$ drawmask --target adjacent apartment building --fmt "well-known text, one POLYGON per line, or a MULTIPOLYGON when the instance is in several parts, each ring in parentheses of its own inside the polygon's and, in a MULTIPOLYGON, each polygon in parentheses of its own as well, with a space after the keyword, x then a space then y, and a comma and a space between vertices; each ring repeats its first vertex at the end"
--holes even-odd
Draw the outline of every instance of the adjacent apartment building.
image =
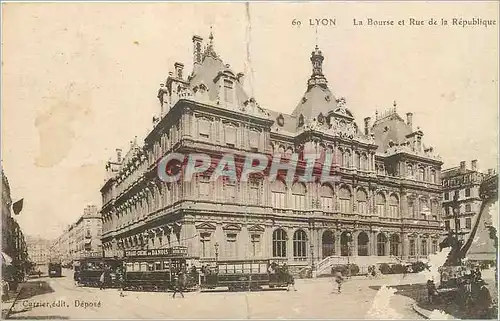
POLYGON ((204 50, 201 36, 193 36, 193 71, 186 75, 183 63, 175 63, 174 70, 159 88, 160 117, 154 121, 154 127, 143 142, 132 142, 130 149, 123 158, 119 149, 116 161, 107 163, 108 179, 102 188, 103 246, 107 256, 126 249, 150 249, 181 245, 187 246, 190 256, 201 260, 213 258, 279 258, 294 266, 312 265, 328 257, 347 258, 361 266, 375 262, 389 262, 397 260, 417 260, 437 250, 438 241, 443 229, 441 214, 441 160, 432 147, 424 143, 424 131, 413 124, 412 113, 401 118, 395 102, 385 113, 363 119, 364 127, 358 127, 353 109, 330 89, 322 65, 325 58, 317 45, 310 56, 311 72, 303 93, 281 93, 297 96, 298 104, 287 113, 264 108, 244 91, 244 74, 236 72, 216 53, 212 33, 204 50), (330 151, 334 156, 332 172, 339 180, 330 183, 269 181, 266 177, 256 177, 248 182, 210 181, 207 175, 199 175, 189 182, 164 183, 157 176, 158 161, 169 153, 205 153, 216 159, 227 152, 242 156, 249 152, 287 157, 291 153, 324 153, 330 151))

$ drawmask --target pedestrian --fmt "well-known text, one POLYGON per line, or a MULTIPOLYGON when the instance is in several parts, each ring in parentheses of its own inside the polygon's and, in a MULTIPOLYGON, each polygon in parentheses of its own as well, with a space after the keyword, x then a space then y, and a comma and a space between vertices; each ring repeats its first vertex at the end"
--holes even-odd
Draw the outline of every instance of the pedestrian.
POLYGON ((183 293, 184 281, 184 275, 182 271, 182 270, 176 274, 175 279, 174 288, 174 292, 172 297, 175 298, 176 293, 180 293, 183 299, 184 297, 183 293))
POLYGON ((407 266, 405 265, 403 265, 403 279, 406 277, 407 273, 407 266))
POLYGON ((335 281, 337 284, 337 289, 338 293, 341 293, 341 289, 344 279, 341 272, 339 271, 338 270, 335 274, 335 281))
POLYGON ((437 290, 433 279, 429 279, 427 282, 428 298, 428 302, 431 304, 433 304, 434 300, 434 298, 437 294, 437 290))
POLYGON ((123 291, 124 291, 125 284, 125 280, 124 271, 121 269, 119 269, 118 272, 118 279, 120 290, 120 297, 124 297, 123 291))
POLYGON ((103 290, 104 289, 105 277, 105 272, 104 270, 100 276, 99 282, 100 286, 100 290, 103 290))
POLYGON ((79 272, 76 268, 74 272, 74 278, 75 286, 79 286, 79 272))

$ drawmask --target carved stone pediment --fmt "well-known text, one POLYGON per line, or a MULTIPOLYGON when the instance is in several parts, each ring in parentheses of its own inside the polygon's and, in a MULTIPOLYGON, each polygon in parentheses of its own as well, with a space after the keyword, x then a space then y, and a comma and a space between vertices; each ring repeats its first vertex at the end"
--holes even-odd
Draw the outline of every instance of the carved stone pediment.
POLYGON ((254 225, 249 228, 248 227, 248 231, 253 232, 264 232, 265 230, 262 226, 258 225, 254 225))
POLYGON ((201 230, 215 230, 216 228, 217 227, 213 224, 205 222, 202 223, 196 226, 196 229, 201 230))
POLYGON ((225 231, 241 231, 241 226, 236 224, 228 224, 223 227, 224 232, 225 231))

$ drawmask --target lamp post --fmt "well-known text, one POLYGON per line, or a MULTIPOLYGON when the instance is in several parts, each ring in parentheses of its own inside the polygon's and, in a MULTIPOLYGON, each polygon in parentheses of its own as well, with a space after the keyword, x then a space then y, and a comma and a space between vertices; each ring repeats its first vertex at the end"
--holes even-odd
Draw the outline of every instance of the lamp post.
POLYGON ((216 262, 218 261, 218 257, 219 251, 218 253, 219 245, 217 241, 214 246, 215 248, 215 258, 216 262))

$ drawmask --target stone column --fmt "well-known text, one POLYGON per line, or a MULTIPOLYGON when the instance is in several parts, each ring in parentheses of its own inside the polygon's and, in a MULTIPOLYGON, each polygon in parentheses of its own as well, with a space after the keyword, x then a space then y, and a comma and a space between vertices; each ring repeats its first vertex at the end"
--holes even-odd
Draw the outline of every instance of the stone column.
POLYGON ((358 256, 358 239, 359 231, 351 231, 352 238, 351 247, 352 256, 358 256))
POLYGON ((402 235, 401 240, 402 238, 402 250, 401 252, 402 256, 409 256, 409 241, 408 234, 406 233, 401 233, 402 235))
POLYGON ((289 228, 285 228, 285 229, 287 232, 288 239, 287 244, 287 257, 289 261, 293 261, 293 239, 293 228, 287 227, 289 228))
POLYGON ((250 237, 247 226, 243 226, 241 230, 237 235, 237 255, 238 259, 244 259, 247 254, 249 254, 249 256, 253 255, 252 250, 251 238, 250 237))

